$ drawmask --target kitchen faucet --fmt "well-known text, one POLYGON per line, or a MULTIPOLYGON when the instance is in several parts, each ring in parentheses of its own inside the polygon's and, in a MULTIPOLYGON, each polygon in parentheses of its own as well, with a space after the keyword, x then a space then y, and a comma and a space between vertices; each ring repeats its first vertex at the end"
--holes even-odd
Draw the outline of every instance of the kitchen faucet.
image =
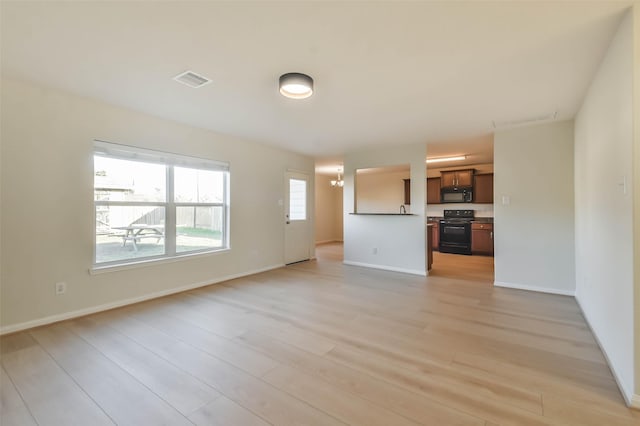
POLYGON ((400 214, 406 214, 406 209, 404 205, 401 205, 400 208, 400 214))

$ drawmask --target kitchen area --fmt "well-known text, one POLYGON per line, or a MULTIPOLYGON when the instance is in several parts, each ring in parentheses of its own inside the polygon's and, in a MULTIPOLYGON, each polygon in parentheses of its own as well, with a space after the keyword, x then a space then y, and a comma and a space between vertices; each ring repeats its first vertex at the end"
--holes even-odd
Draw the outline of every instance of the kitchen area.
POLYGON ((430 274, 444 276, 461 276, 465 270, 485 274, 488 280, 493 280, 494 228, 493 205, 494 200, 493 183, 493 138, 488 136, 486 138, 454 144, 429 144, 427 162, 427 231, 432 250, 430 274))
POLYGON ((433 249, 441 252, 465 255, 493 255, 493 225, 492 208, 488 209, 486 205, 493 205, 493 173, 486 173, 476 174, 475 168, 441 172, 443 177, 434 177, 428 178, 427 208, 427 223, 431 225, 433 249))
MULTIPOLYGON (((404 164, 388 161, 384 165, 367 166, 377 161, 363 160, 366 155, 353 156, 358 166, 353 167, 353 193, 340 193, 344 198, 344 233, 352 236, 352 245, 345 245, 347 264, 372 267, 391 268, 396 271, 420 274, 416 254, 421 250, 424 264, 430 275, 472 279, 493 284, 494 278, 494 199, 493 134, 474 139, 429 143, 421 154, 416 147, 416 158, 404 164), (414 237, 419 228, 425 237, 419 240, 414 237), (417 184, 411 180, 412 176, 425 180, 417 184), (422 165, 423 173, 415 173, 422 165)), ((337 189, 342 169, 341 165, 329 170, 328 176, 317 179, 318 194, 337 189)), ((316 201, 317 217, 321 217, 327 204, 328 197, 319 197, 316 201)))

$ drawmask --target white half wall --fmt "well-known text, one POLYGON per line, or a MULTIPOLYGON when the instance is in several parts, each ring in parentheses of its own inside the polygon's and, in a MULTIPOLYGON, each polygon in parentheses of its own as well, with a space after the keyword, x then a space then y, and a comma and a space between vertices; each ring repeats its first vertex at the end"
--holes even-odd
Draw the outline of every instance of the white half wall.
POLYGON ((575 290, 574 229, 573 120, 497 131, 494 140, 494 169, 495 277, 496 285, 561 294, 573 294, 575 290))
POLYGON ((591 84, 575 120, 576 279, 576 297, 608 360, 628 402, 634 390, 634 333, 633 230, 633 191, 634 187, 632 163, 633 123, 633 15, 629 12, 623 19, 591 84))
MULTIPOLYGON (((174 290, 282 265, 284 261, 284 212, 280 200, 284 199, 284 173, 288 168, 307 172, 313 189, 314 162, 311 158, 176 123, 58 91, 4 78, 2 82, 1 115, 1 194, 2 214, 0 294, 1 303, 0 330, 20 328, 20 324, 34 324, 45 318, 63 318, 69 312, 89 312, 97 306, 117 306, 121 301, 141 300, 149 295, 166 294, 174 290), (113 272, 89 275, 93 257, 93 139, 230 162, 230 237, 231 249, 225 252, 113 272), (59 281, 67 282, 67 293, 55 296, 54 284, 59 281)), ((314 253, 314 241, 310 238, 310 252, 314 253)), ((310 210, 314 211, 312 193, 310 210)), ((309 234, 313 235, 313 222, 309 234)))
POLYGON ((425 260, 425 234, 426 220, 425 213, 426 191, 425 161, 426 155, 426 144, 414 144, 354 152, 345 156, 344 161, 345 178, 344 195, 344 263, 424 275, 426 275, 425 260), (355 199, 354 177, 356 169, 399 165, 400 164, 410 164, 411 191, 411 215, 394 216, 378 215, 353 215, 355 199))

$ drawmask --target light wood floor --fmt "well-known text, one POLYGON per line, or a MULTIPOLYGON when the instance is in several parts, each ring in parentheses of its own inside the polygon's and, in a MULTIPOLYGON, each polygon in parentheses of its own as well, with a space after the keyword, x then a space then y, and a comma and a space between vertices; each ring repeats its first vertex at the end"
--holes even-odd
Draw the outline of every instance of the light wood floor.
POLYGON ((445 253, 433 251, 433 263, 432 268, 429 274, 431 278, 435 277, 454 278, 459 281, 466 281, 473 282, 477 285, 492 285, 494 281, 494 258, 490 256, 482 256, 476 255, 470 256, 445 253))
POLYGON ((3 337, 1 341, 1 425, 96 425, 109 424, 152 425, 210 424, 219 425, 461 425, 639 425, 640 414, 625 407, 611 374, 573 298, 491 287, 492 262, 478 258, 456 274, 456 256, 437 256, 433 276, 426 278, 342 265, 341 245, 320 245, 316 260, 136 305, 3 337))

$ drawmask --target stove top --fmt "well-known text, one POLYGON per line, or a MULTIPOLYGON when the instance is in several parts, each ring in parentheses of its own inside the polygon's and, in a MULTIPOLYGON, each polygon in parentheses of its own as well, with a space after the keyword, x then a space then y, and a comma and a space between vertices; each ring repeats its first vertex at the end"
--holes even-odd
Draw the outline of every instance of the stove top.
POLYGON ((452 221, 461 222, 466 222, 470 221, 474 219, 474 210, 444 210, 444 221, 454 222, 452 221))

